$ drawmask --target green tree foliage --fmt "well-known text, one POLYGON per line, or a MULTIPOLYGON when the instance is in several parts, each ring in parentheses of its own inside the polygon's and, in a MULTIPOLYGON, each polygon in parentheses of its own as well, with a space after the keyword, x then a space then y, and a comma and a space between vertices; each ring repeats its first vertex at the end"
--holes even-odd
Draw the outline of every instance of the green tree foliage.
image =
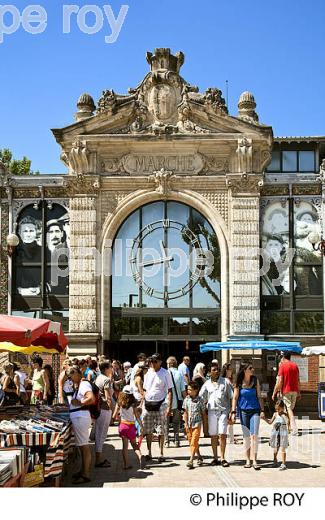
POLYGON ((24 156, 22 159, 14 159, 12 153, 9 149, 0 149, 0 160, 5 166, 10 175, 15 175, 19 176, 26 175, 32 175, 36 173, 31 170, 31 160, 24 156))

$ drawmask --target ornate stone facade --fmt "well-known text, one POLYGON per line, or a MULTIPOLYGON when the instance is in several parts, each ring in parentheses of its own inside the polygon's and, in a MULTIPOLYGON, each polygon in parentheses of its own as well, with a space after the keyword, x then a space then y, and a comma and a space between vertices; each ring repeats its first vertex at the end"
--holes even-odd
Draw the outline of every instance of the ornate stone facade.
MULTIPOLYGON (((69 198, 70 224, 70 275, 69 298, 70 348, 72 353, 94 352, 102 347, 102 341, 110 340, 110 280, 104 277, 105 259, 96 260, 95 248, 98 253, 109 252, 117 230, 131 213, 142 205, 159 200, 179 201, 189 205, 201 212, 211 224, 218 238, 221 252, 221 339, 233 334, 259 333, 259 283, 256 277, 257 260, 256 251, 259 241, 259 199, 264 169, 271 157, 272 139, 272 128, 258 123, 254 97, 246 93, 240 100, 238 117, 230 116, 221 92, 218 88, 209 88, 202 94, 196 86, 188 84, 179 73, 185 58, 182 53, 172 54, 169 49, 162 48, 146 55, 151 69, 140 84, 125 95, 118 94, 111 90, 105 90, 96 105, 89 94, 83 94, 78 100, 74 123, 64 128, 52 130, 61 148, 61 158, 68 169, 68 175, 52 177, 44 187, 46 197, 69 198), (243 249, 245 253, 245 260, 240 256, 243 249), (252 270, 246 269, 248 260, 252 270)), ((14 188, 15 211, 22 207, 26 200, 38 197, 38 181, 35 177, 28 185, 19 180, 14 188)))

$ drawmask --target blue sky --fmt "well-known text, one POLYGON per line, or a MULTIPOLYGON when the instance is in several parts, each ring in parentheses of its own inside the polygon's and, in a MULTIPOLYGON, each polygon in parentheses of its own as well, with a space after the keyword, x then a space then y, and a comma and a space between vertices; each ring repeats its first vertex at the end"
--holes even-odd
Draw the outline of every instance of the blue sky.
MULTIPOLYGON (((30 35, 21 28, 13 34, 5 36, 0 48, 0 147, 10 147, 17 158, 26 155, 32 160, 32 167, 44 173, 63 173, 66 169, 59 159, 60 151, 50 130, 73 122, 77 99, 82 92, 88 91, 97 102, 103 89, 112 88, 121 94, 140 82, 148 70, 145 53, 157 47, 170 47, 174 53, 181 49, 187 57, 181 73, 186 80, 204 90, 211 85, 225 91, 225 81, 229 80, 229 107, 231 115, 236 115, 239 95, 243 90, 251 90, 255 96, 261 123, 272 124, 275 135, 325 135, 325 69, 324 65, 325 47, 325 0, 244 0, 159 0, 97 0, 51 1, 37 0, 48 12, 48 24, 44 34, 30 35), (105 37, 111 33, 106 19, 102 30, 94 35, 83 34, 76 25, 76 16, 72 17, 71 34, 62 34, 62 7, 73 3, 81 7, 88 4, 111 5, 116 17, 123 3, 130 6, 117 41, 112 44, 105 43, 105 37)), ((13 0, 7 2, 22 11, 30 2, 13 0)))

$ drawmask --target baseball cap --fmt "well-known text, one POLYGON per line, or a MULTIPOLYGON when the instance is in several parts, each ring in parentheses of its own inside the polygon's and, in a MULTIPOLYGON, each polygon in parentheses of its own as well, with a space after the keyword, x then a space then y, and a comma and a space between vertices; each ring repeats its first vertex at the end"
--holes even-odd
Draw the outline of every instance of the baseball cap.
POLYGON ((131 363, 128 361, 127 361, 123 363, 123 367, 126 368, 130 368, 131 367, 131 363))

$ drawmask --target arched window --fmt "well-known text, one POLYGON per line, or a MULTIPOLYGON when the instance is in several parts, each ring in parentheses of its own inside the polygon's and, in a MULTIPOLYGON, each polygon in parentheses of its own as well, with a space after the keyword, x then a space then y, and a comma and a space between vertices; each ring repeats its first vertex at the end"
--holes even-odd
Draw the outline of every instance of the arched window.
POLYGON ((112 339, 131 339, 136 336, 150 337, 161 336, 169 338, 182 336, 186 338, 219 337, 221 293, 220 288, 220 252, 217 237, 208 221, 196 210, 182 203, 169 201, 160 201, 145 205, 134 212, 124 222, 115 238, 113 249, 112 290, 112 339))
POLYGON ((54 320, 62 321, 66 329, 68 328, 68 318, 69 276, 68 272, 70 235, 69 228, 69 216, 66 208, 60 204, 44 201, 47 209, 43 210, 41 204, 37 203, 25 206, 18 216, 16 227, 16 233, 19 238, 19 244, 15 250, 13 261, 12 306, 12 314, 48 318, 54 320))

